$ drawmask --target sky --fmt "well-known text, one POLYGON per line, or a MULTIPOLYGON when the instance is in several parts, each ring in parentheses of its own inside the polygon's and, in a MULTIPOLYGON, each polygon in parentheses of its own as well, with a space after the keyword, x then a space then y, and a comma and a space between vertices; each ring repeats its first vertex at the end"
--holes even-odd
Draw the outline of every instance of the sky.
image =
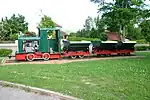
POLYGON ((97 14, 97 8, 98 8, 96 4, 90 2, 90 0, 0 0, 0 18, 6 16, 10 17, 13 13, 17 14, 19 13, 25 16, 26 18, 26 20, 29 24, 29 30, 33 31, 37 31, 36 28, 37 23, 41 22, 40 21, 41 15, 40 9, 43 13, 51 17, 55 22, 63 27, 63 30, 68 31, 76 31, 82 28, 86 18, 89 16, 95 17, 97 14))
MULTIPOLYGON (((85 23, 85 19, 89 16, 95 17, 97 16, 97 12, 98 6, 90 1, 91 0, 0 0, 0 18, 7 16, 10 17, 13 13, 15 14, 19 14, 17 13, 24 15, 26 18, 26 20, 29 24, 29 31, 32 31, 37 32, 36 25, 40 22, 41 14, 40 10, 42 10, 43 13, 51 17, 53 21, 62 26, 64 31, 76 31, 82 28, 84 23, 85 23)), ((150 1, 148 0, 147 1, 150 5, 150 1)), ((111 0, 107 0, 105 1, 109 1, 111 0)))

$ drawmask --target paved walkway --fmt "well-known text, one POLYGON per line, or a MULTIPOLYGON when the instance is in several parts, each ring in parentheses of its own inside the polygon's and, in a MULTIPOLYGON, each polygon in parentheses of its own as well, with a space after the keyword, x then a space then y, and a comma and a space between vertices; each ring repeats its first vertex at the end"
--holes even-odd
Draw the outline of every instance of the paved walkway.
POLYGON ((8 87, 4 87, 0 86, 0 100, 60 100, 58 99, 53 97, 41 95, 33 93, 28 93, 23 90, 12 88, 8 87))

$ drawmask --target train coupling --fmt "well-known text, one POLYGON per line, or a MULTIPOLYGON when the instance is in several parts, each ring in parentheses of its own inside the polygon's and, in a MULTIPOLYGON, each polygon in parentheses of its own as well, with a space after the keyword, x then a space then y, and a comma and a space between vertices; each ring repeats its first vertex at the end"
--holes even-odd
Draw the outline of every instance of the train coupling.
POLYGON ((11 58, 16 56, 12 55, 8 55, 8 58, 11 59, 11 58))

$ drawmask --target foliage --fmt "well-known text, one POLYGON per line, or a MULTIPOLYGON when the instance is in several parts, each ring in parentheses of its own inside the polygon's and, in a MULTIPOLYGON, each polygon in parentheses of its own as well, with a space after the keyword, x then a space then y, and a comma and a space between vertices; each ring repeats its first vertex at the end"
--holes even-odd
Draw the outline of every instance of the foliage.
POLYGON ((76 32, 71 32, 69 35, 69 37, 76 37, 77 33, 76 35, 76 32))
POLYGON ((41 19, 39 26, 41 28, 51 28, 56 26, 54 22, 52 21, 51 17, 50 17, 46 15, 44 15, 41 19))
POLYGON ((141 28, 141 32, 143 35, 146 41, 150 43, 150 20, 145 20, 140 24, 141 28))
POLYGON ((84 27, 86 31, 90 31, 91 29, 92 27, 93 29, 93 21, 92 17, 88 16, 89 17, 85 20, 85 24, 84 27))
POLYGON ((89 41, 100 40, 97 38, 90 38, 78 37, 69 37, 68 40, 71 41, 89 41))
MULTIPOLYGON (((46 15, 44 15, 41 19, 39 26, 41 28, 52 28, 56 26, 56 25, 51 18, 52 17, 50 17, 46 15)), ((55 37, 54 31, 49 31, 48 34, 50 36, 55 37)))
POLYGON ((93 61, 91 60, 87 61, 70 63, 62 64, 38 64, 34 67, 33 64, 27 64, 21 65, 23 64, 15 65, 9 65, 4 67, 0 67, 0 80, 8 81, 26 85, 31 86, 47 89, 58 92, 68 95, 74 96, 85 100, 121 100, 149 100, 150 98, 149 93, 150 95, 150 89, 149 91, 150 83, 150 62, 149 64, 150 58, 150 52, 142 52, 135 55, 141 56, 141 55, 146 57, 139 58, 141 57, 136 58, 124 59, 102 60, 93 61))
POLYGON ((5 57, 11 54, 12 52, 12 50, 10 49, 0 49, 0 57, 5 57))
POLYGON ((113 0, 113 2, 109 1, 108 3, 103 0, 91 0, 92 2, 101 4, 100 5, 99 12, 100 13, 102 14, 101 19, 98 15, 96 18, 92 19, 92 18, 88 16, 88 17, 85 21, 85 23, 84 28, 83 28, 75 33, 77 34, 71 34, 77 37, 96 38, 98 38, 102 40, 106 40, 107 38, 105 32, 105 30, 109 30, 110 31, 119 33, 125 37, 131 40, 135 40, 144 39, 145 37, 141 34, 141 30, 139 26, 137 26, 142 20, 148 18, 150 14, 149 10, 146 7, 143 0, 140 1, 136 0, 113 0), (136 25, 137 27, 134 26, 136 25))
POLYGON ((140 23, 142 19, 148 18, 150 14, 150 10, 147 9, 146 7, 147 7, 143 0, 112 0, 114 1, 107 3, 103 1, 105 0, 91 0, 91 2, 97 3, 101 4, 101 2, 104 2, 103 5, 100 6, 99 11, 101 14, 102 12, 102 18, 104 22, 107 27, 108 30, 118 32, 121 34, 130 38, 138 39, 141 35, 137 28, 134 28, 135 23, 136 24, 140 23), (138 37, 136 37, 135 33, 129 30, 133 29, 134 27, 133 31, 136 31, 138 37))
POLYGON ((135 41, 139 44, 147 44, 146 40, 144 39, 139 39, 141 40, 137 40, 135 41))
POLYGON ((143 35, 141 33, 141 29, 139 27, 137 28, 132 25, 128 25, 126 31, 127 34, 126 35, 127 38, 131 40, 133 40, 144 39, 143 35))
POLYGON ((105 0, 90 0, 91 2, 98 3, 102 5, 104 4, 105 0))
POLYGON ((104 34, 106 26, 103 19, 100 19, 99 16, 95 18, 94 17, 95 27, 95 34, 94 36, 94 31, 92 35, 91 33, 92 37, 96 37, 94 38, 98 37, 102 40, 106 40, 106 37, 107 39, 105 32, 104 34))
POLYGON ((36 35, 36 33, 34 32, 28 32, 30 31, 24 33, 25 38, 26 37, 30 37, 28 36, 35 37, 36 35))
POLYGON ((0 65, 2 63, 3 57, 0 57, 0 65))
POLYGON ((136 46, 135 49, 137 51, 143 51, 150 50, 150 46, 136 46))
POLYGON ((27 31, 28 29, 28 24, 25 20, 25 17, 24 16, 19 14, 17 15, 13 14, 10 18, 5 17, 4 19, 3 17, 0 23, 0 41, 1 41, 16 40, 17 38, 17 36, 20 31, 23 32, 27 31))
MULTIPOLYGON (((104 26, 103 20, 100 20, 99 17, 97 17, 93 19, 92 18, 88 16, 88 17, 85 21, 85 23, 84 28, 80 30, 75 33, 71 33, 70 36, 81 38, 81 37, 88 38, 98 38, 102 40, 106 40, 107 37, 106 36, 104 32, 105 24, 104 26)), ((76 39, 79 40, 81 39, 76 39)))

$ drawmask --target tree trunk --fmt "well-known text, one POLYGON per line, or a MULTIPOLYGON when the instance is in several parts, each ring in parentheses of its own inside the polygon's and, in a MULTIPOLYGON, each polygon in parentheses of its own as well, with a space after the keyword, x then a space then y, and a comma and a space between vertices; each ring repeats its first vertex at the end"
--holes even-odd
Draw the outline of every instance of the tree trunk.
POLYGON ((119 31, 120 35, 123 35, 122 25, 120 25, 120 33, 119 31))
POLYGON ((126 33, 125 30, 126 32, 125 28, 126 29, 124 25, 123 28, 123 37, 126 37, 126 33))

